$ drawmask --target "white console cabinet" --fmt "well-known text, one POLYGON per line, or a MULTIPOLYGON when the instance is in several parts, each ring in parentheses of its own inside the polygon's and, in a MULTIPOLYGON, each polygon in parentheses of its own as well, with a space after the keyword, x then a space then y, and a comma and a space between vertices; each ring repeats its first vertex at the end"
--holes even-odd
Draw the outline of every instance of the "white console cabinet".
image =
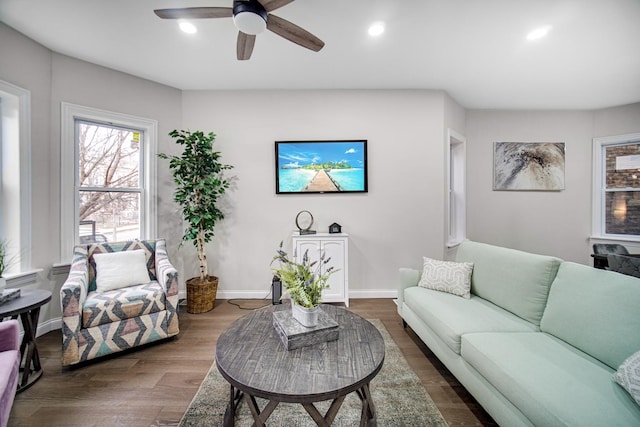
POLYGON ((349 307, 348 264, 348 234, 344 233, 322 233, 302 235, 295 231, 292 237, 292 245, 299 263, 306 250, 312 262, 319 259, 324 251, 325 259, 331 256, 331 260, 326 265, 320 267, 333 267, 338 270, 329 277, 328 284, 331 286, 323 291, 323 302, 344 302, 345 306, 349 307))

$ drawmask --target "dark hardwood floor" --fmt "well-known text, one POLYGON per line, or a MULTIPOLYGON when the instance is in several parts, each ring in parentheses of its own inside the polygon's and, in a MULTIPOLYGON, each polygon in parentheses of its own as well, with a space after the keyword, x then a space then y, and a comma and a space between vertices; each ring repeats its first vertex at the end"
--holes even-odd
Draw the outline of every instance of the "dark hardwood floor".
MULTIPOLYGON (((59 330, 48 333, 37 339, 44 372, 42 378, 29 389, 16 396, 8 426, 176 426, 212 364, 217 337, 232 322, 252 309, 268 304, 266 300, 218 300, 214 309, 208 313, 189 314, 183 306, 180 313, 180 334, 173 339, 87 363, 75 368, 62 368, 60 361, 61 351, 61 335, 59 330)), ((366 318, 381 320, 405 356, 409 364, 419 377, 450 426, 496 426, 493 421, 410 329, 404 330, 393 301, 389 299, 351 299, 351 310, 366 318)))

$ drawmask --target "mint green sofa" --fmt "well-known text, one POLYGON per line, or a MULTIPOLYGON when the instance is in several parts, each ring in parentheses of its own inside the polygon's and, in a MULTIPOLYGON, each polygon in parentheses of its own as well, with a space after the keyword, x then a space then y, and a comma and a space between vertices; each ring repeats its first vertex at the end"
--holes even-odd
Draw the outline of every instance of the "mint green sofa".
POLYGON ((494 419, 500 426, 640 426, 640 407, 626 391, 613 380, 612 375, 625 359, 640 350, 640 279, 561 260, 555 257, 539 255, 465 240, 458 248, 455 261, 474 262, 470 299, 417 286, 422 271, 401 268, 398 295, 398 312, 402 318, 494 419))

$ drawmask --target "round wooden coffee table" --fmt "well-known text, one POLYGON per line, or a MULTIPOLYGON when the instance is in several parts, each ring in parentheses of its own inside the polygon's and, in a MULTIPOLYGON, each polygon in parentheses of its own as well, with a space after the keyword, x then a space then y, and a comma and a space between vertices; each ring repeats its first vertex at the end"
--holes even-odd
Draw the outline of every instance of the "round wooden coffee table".
POLYGON ((272 313, 277 310, 290 310, 290 305, 286 303, 266 307, 255 311, 237 320, 219 337, 216 347, 216 362, 219 371, 230 384, 230 400, 224 421, 224 426, 233 426, 235 410, 243 396, 253 416, 256 426, 264 426, 266 421, 280 402, 300 403, 319 426, 330 426, 347 395, 355 391, 362 402, 361 425, 376 426, 375 408, 368 385, 381 369, 385 354, 383 338, 375 326, 363 318, 343 308, 331 305, 322 305, 322 309, 339 323, 339 340, 322 343, 287 351, 273 328, 272 313), (313 403, 328 400, 333 400, 326 414, 322 415, 313 403), (260 410, 255 397, 268 399, 267 405, 260 410))

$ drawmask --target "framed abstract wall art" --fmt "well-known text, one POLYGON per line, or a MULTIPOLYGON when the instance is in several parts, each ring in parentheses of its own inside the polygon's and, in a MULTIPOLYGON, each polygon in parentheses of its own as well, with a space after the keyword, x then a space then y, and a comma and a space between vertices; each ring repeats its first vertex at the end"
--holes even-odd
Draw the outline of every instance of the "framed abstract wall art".
POLYGON ((494 190, 529 191, 559 191, 565 189, 565 142, 494 142, 494 190))

